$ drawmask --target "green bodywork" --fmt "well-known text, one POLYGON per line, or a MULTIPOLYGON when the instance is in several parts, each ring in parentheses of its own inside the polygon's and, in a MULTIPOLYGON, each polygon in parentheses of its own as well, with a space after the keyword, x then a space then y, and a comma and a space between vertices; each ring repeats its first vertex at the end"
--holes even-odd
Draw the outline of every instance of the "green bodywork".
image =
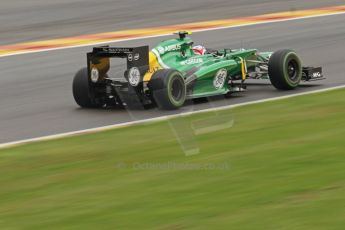
MULTIPOLYGON (((167 69, 175 69, 181 72, 185 78, 186 84, 189 89, 187 97, 192 98, 204 97, 225 94, 235 91, 235 87, 228 82, 239 81, 243 82, 248 76, 246 70, 254 69, 257 64, 255 61, 262 61, 267 60, 272 53, 268 52, 258 53, 256 49, 241 49, 233 50, 229 49, 217 50, 217 54, 213 53, 207 53, 203 55, 194 54, 192 47, 193 43, 192 38, 187 37, 183 38, 164 40, 151 50, 157 58, 160 66, 167 69), (226 78, 221 87, 215 87, 214 81, 218 71, 226 69, 226 78), (241 73, 243 68, 246 73, 241 73)), ((263 74, 260 78, 268 78, 267 74, 263 74)))

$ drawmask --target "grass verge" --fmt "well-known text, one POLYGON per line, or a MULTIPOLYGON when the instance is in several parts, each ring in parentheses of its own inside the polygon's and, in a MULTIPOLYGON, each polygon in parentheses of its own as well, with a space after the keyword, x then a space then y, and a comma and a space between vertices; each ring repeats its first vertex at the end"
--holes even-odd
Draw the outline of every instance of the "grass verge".
POLYGON ((224 111, 199 114, 172 120, 141 125, 92 134, 30 144, 0 151, 0 229, 279 229, 343 229, 345 208, 345 90, 337 90, 329 92, 247 106, 224 111), (188 156, 191 150, 198 150, 199 154, 188 156))

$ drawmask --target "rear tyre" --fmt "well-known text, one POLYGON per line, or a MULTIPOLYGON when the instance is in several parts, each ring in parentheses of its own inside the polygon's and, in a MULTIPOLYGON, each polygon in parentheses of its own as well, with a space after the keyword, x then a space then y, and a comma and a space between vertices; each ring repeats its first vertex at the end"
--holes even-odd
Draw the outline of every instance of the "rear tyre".
POLYGON ((270 58, 268 64, 268 71, 269 77, 271 82, 274 87, 280 90, 290 90, 296 88, 299 84, 301 80, 302 76, 302 65, 300 59, 294 51, 286 49, 282 50, 279 50, 273 53, 270 58))
POLYGON ((186 99, 186 88, 184 80, 180 72, 176 70, 172 69, 162 69, 154 73, 149 83, 149 87, 152 92, 153 98, 159 108, 169 110, 177 109, 183 105, 186 99))
POLYGON ((96 98, 90 93, 91 89, 88 78, 88 72, 87 68, 81 68, 76 74, 73 81, 72 92, 73 90, 73 96, 76 102, 80 107, 89 108, 94 108, 101 107, 103 103, 97 102, 96 98))

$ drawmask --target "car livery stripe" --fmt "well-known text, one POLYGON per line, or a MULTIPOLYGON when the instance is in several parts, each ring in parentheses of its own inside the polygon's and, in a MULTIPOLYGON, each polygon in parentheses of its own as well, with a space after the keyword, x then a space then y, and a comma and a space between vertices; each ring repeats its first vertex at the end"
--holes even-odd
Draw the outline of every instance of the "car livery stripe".
POLYGON ((151 78, 154 72, 160 69, 162 69, 162 66, 159 64, 158 59, 155 54, 151 51, 149 53, 149 71, 146 72, 143 78, 143 81, 146 82, 150 81, 151 78))
POLYGON ((167 35, 180 30, 186 30, 195 32, 227 28, 251 25, 290 20, 340 14, 345 14, 345 5, 339 5, 330 7, 282 12, 254 16, 217 20, 199 22, 176 25, 172 25, 139 29, 126 30, 94 34, 76 36, 72 37, 54 39, 42 41, 36 41, 16 44, 4 45, 0 46, 0 57, 29 53, 38 52, 61 49, 94 45, 120 41, 137 39, 142 38, 154 37, 167 35))
POLYGON ((152 51, 156 57, 158 61, 159 64, 165 69, 169 69, 170 67, 164 63, 160 56, 159 52, 155 49, 152 49, 152 51))

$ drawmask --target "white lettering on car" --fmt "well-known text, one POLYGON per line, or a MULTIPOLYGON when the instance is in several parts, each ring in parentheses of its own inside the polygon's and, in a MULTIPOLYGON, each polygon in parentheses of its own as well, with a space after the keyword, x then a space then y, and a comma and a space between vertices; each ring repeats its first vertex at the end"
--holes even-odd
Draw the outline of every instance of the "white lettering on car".
POLYGON ((203 59, 201 58, 191 58, 187 60, 181 62, 181 65, 187 65, 198 64, 203 62, 203 59))
POLYGON ((320 72, 316 72, 312 74, 314 75, 313 76, 314 78, 321 77, 321 73, 320 72))
POLYGON ((177 44, 173 44, 175 45, 170 45, 163 47, 159 46, 158 48, 157 46, 157 50, 158 50, 160 54, 163 54, 170 51, 175 51, 180 49, 181 47, 181 45, 177 44))

